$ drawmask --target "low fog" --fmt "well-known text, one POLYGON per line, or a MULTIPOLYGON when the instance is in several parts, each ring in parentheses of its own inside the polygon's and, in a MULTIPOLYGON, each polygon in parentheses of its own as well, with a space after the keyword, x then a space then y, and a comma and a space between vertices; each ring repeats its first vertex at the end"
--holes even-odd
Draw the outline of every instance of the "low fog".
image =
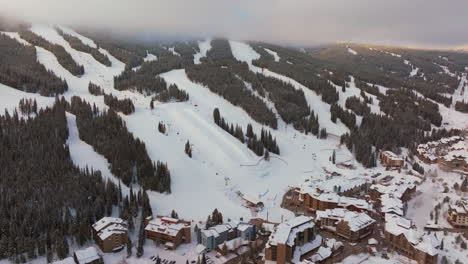
POLYGON ((379 0, 0 0, 0 15, 35 23, 48 23, 104 30, 122 34, 164 36, 207 37, 223 37, 244 40, 254 40, 306 46, 339 41, 363 42, 380 44, 431 47, 455 47, 468 44, 468 35, 466 31, 468 27, 468 0, 443 1, 437 0, 393 0, 389 1, 379 0))

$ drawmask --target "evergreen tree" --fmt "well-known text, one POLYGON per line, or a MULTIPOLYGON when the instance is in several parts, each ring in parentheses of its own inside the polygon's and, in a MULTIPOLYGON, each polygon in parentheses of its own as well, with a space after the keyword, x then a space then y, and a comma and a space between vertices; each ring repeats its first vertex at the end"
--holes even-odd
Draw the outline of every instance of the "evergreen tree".
POLYGON ((187 140, 186 144, 185 145, 185 152, 187 155, 188 156, 191 158, 192 158, 192 148, 189 141, 187 140))
POLYGON ((219 109, 217 108, 215 108, 213 112, 213 114, 214 122, 219 125, 220 123, 220 118, 221 120, 219 109))
POLYGON ((126 247, 127 249, 127 258, 131 257, 132 255, 132 242, 130 238, 127 241, 126 247))

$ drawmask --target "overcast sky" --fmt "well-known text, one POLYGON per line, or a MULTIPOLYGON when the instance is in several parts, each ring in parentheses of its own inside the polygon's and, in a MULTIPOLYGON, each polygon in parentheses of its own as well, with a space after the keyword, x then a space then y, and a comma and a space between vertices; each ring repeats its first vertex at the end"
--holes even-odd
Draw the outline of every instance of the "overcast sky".
POLYGON ((110 29, 124 33, 134 32, 163 35, 218 36, 246 40, 257 40, 304 45, 312 45, 340 41, 347 41, 432 47, 450 47, 468 45, 468 0, 246 0, 0 0, 0 14, 33 22, 62 24, 110 29))

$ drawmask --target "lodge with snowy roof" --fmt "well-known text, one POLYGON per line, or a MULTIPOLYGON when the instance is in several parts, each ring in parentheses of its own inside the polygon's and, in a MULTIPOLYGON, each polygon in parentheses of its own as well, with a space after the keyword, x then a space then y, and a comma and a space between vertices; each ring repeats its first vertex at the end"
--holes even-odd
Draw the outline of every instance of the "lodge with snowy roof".
POLYGON ((341 208, 345 208, 352 211, 365 212, 372 211, 372 205, 365 200, 350 197, 342 196, 332 192, 324 192, 318 188, 304 186, 295 190, 298 194, 296 200, 293 202, 297 205, 311 212, 319 211, 323 211, 329 209, 341 208))
POLYGON ((380 159, 383 165, 388 168, 399 168, 403 167, 404 163, 404 159, 400 158, 399 156, 394 153, 390 151, 381 151, 379 157, 380 155, 380 159))
POLYGON ((428 143, 418 145, 416 152, 417 157, 424 162, 429 164, 433 164, 437 163, 440 169, 451 172, 455 172, 467 175, 468 173, 468 143, 465 138, 458 136, 455 136, 447 138, 443 138, 437 141, 428 142, 428 143))
POLYGON ((340 236, 350 241, 355 242, 360 240, 372 234, 374 229, 375 224, 375 220, 365 213, 360 213, 349 211, 345 209, 339 208, 334 209, 328 209, 324 211, 316 211, 316 219, 321 228, 324 228, 335 233, 340 236))
POLYGON ((93 236, 96 242, 103 252, 109 252, 116 251, 122 249, 126 245, 128 238, 128 230, 126 222, 120 218, 110 217, 104 217, 92 225, 93 236))
POLYGON ((292 262, 296 263, 300 261, 304 255, 320 247, 322 243, 322 237, 317 233, 315 224, 312 217, 304 216, 299 216, 278 225, 275 230, 270 236, 265 248, 265 263, 273 263, 284 264, 292 262))
POLYGON ((453 204, 449 205, 448 214, 448 222, 452 225, 459 228, 468 228, 468 201, 466 200, 459 200, 453 204))
POLYGON ((429 233, 419 236, 411 220, 402 217, 394 214, 386 214, 385 219, 385 242, 389 244, 390 247, 401 255, 420 264, 437 264, 438 258, 437 248, 440 246, 440 239, 433 233, 429 233))
POLYGON ((155 218, 151 216, 145 219, 146 224, 145 231, 146 238, 156 241, 164 245, 165 248, 173 250, 183 243, 191 243, 191 223, 189 222, 169 217, 159 216, 155 218))

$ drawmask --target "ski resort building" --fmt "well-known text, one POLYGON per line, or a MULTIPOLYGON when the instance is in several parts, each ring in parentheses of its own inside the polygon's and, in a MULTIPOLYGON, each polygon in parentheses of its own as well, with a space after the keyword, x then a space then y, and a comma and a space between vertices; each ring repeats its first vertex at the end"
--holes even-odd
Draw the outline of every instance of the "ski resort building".
POLYGON ((111 217, 104 217, 92 225, 93 235, 96 242, 103 252, 110 252, 118 250, 122 248, 126 245, 128 238, 128 234, 127 223, 123 220, 119 218, 111 217))
POLYGON ((403 167, 404 163, 404 160, 394 153, 390 151, 382 151, 379 156, 382 163, 385 167, 395 168, 399 168, 403 167))
POLYGON ((328 209, 343 208, 353 211, 363 212, 367 212, 372 210, 372 206, 367 201, 360 199, 342 196, 335 193, 329 192, 324 192, 317 188, 301 188, 296 190, 298 194, 295 201, 293 201, 296 205, 301 207, 308 211, 314 212, 317 211, 323 211, 328 209))
POLYGON ((386 241, 392 249, 401 255, 420 264, 437 264, 438 256, 437 249, 441 243, 434 233, 430 234, 426 234, 420 237, 417 234, 413 224, 410 220, 394 214, 386 214, 385 219, 385 230, 384 232, 386 241))
POLYGON ((368 215, 364 213, 360 213, 349 211, 345 209, 339 208, 334 209, 330 209, 323 211, 316 211, 316 219, 321 228, 327 229, 348 240, 354 242, 358 241, 372 234, 375 226, 375 220, 368 215))
POLYGON ((145 232, 146 238, 156 241, 164 245, 168 249, 174 250, 183 243, 191 243, 191 223, 189 222, 173 218, 161 216, 154 218, 151 216, 145 219, 146 223, 145 232))
POLYGON ((201 230, 199 236, 199 240, 204 247, 205 247, 207 251, 216 250, 218 246, 222 245, 226 242, 239 238, 245 241, 251 241, 255 240, 256 234, 256 229, 255 225, 240 222, 232 221, 231 222, 214 226, 209 228, 205 230, 201 230))
POLYGON ((304 255, 320 247, 322 243, 322 237, 317 234, 315 223, 311 217, 303 216, 298 216, 286 222, 279 224, 276 229, 270 236, 265 248, 265 263, 275 263, 282 264, 294 262, 294 263, 299 262, 304 255))
POLYGON ((457 136, 447 138, 443 138, 437 141, 434 141, 423 144, 421 144, 417 147, 416 154, 418 158, 424 162, 429 164, 433 164, 437 163, 440 169, 446 171, 457 172, 463 174, 468 174, 468 143, 463 137, 457 136))
POLYGON ((459 228, 468 228, 468 202, 463 200, 461 201, 457 201, 454 205, 450 205, 449 207, 448 214, 448 222, 452 225, 459 228))

